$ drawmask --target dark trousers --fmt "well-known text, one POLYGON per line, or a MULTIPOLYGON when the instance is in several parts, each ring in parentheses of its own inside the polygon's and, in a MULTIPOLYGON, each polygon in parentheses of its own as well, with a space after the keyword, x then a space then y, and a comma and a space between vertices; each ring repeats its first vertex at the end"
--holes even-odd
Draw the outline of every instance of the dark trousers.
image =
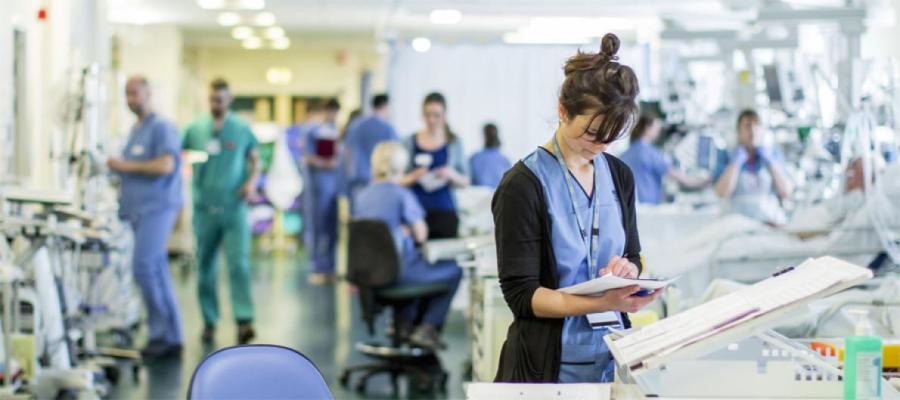
POLYGON ((429 210, 426 214, 425 220, 428 227, 429 234, 428 239, 436 239, 455 238, 458 236, 459 222, 459 218, 456 210, 429 210))

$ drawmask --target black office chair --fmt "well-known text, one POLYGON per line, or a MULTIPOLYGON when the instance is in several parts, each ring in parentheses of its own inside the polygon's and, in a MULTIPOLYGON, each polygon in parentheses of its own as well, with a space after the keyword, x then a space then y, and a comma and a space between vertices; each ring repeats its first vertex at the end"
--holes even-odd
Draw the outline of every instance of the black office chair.
MULTIPOLYGON (((364 393, 368 379, 378 374, 390 374, 394 396, 399 395, 399 378, 404 375, 411 379, 409 389, 421 392, 445 391, 448 375, 433 350, 416 346, 410 343, 403 333, 402 309, 419 300, 426 301, 432 297, 446 293, 450 289, 444 284, 427 284, 392 287, 398 278, 401 266, 401 258, 395 245, 391 231, 384 222, 376 220, 354 220, 349 223, 349 250, 347 280, 358 288, 362 318, 366 323, 370 336, 375 334, 375 319, 386 307, 392 310, 393 331, 389 344, 378 341, 360 342, 356 344, 357 350, 377 361, 345 368, 338 380, 343 387, 349 387, 351 375, 356 372, 364 372, 355 385, 356 392, 364 393)), ((422 317, 420 312, 415 321, 422 317)))

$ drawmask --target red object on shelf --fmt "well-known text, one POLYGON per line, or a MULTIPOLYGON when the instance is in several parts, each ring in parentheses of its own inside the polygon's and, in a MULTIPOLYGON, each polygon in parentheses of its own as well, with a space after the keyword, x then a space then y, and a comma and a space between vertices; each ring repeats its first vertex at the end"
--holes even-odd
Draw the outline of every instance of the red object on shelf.
POLYGON ((41 7, 38 11, 38 12, 37 16, 39 21, 43 21, 47 20, 48 15, 47 11, 45 7, 41 7))

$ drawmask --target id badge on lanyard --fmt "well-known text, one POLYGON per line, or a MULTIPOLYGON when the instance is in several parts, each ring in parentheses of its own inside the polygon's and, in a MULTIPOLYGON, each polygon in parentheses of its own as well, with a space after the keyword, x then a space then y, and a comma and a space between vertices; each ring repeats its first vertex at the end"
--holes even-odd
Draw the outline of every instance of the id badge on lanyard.
POLYGON ((220 139, 221 129, 217 130, 213 121, 211 128, 212 136, 208 139, 206 144, 205 149, 209 156, 216 156, 222 153, 222 144, 220 139))
MULTIPOLYGON (((554 135, 553 144, 554 152, 567 185, 569 196, 579 232, 587 249, 588 279, 595 279, 597 274, 596 267, 599 248, 599 235, 600 207, 596 206, 596 198, 598 194, 597 186, 599 179, 597 176, 597 167, 595 165, 593 195, 591 201, 591 208, 592 212, 591 225, 589 230, 585 230, 582 224, 575 198, 575 188, 566 166, 556 137, 554 135)), ((586 315, 588 321, 592 329, 600 329, 612 326, 616 326, 620 324, 619 317, 617 312, 610 311, 608 312, 590 314, 586 315)))

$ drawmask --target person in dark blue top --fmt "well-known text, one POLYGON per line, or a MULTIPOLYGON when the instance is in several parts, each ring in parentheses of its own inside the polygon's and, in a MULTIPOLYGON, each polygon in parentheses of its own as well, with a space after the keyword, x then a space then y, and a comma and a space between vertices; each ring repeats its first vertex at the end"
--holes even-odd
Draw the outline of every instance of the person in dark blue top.
POLYGON ((137 117, 137 121, 131 131, 121 159, 111 158, 107 163, 110 169, 121 176, 120 199, 120 214, 133 228, 135 245, 132 266, 135 281, 140 288, 148 316, 149 342, 141 354, 148 359, 180 352, 182 344, 182 324, 167 260, 167 243, 183 203, 181 168, 181 140, 174 124, 153 112, 150 99, 150 88, 145 77, 137 76, 129 79, 126 85, 126 96, 128 107, 137 117))
POLYGON ((483 186, 495 189, 498 185, 504 173, 509 170, 511 166, 510 162, 500 151, 500 141, 497 126, 492 123, 487 123, 483 129, 485 148, 471 157, 469 161, 469 169, 471 173, 472 180, 472 184, 476 186, 483 186))
POLYGON ((630 148, 619 157, 632 169, 638 196, 638 202, 646 204, 661 204, 665 199, 662 183, 664 177, 670 177, 683 186, 689 188, 700 188, 709 184, 710 179, 694 177, 686 174, 674 167, 669 159, 652 144, 658 139, 662 126, 661 119, 649 116, 641 116, 632 131, 630 148))
POLYGON ((380 94, 373 97, 372 104, 373 110, 372 114, 361 118, 352 124, 348 129, 344 140, 346 153, 345 157, 346 171, 351 197, 359 190, 368 185, 371 179, 370 159, 376 145, 382 142, 399 140, 395 130, 388 120, 389 116, 389 97, 385 94, 380 94))
POLYGON ((425 210, 430 239, 456 237, 458 233, 459 219, 452 188, 469 186, 470 181, 467 175, 461 140, 451 131, 446 121, 446 99, 439 93, 428 94, 423 103, 423 114, 426 127, 412 135, 404 142, 411 157, 410 171, 403 181, 404 185, 411 187, 425 210))

